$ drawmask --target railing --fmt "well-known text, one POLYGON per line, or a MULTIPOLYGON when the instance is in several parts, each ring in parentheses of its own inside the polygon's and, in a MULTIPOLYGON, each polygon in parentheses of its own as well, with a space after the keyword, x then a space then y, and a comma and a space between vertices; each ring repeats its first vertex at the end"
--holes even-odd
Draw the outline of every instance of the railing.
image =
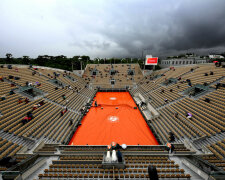
POLYGON ((142 73, 144 77, 145 77, 152 74, 153 72, 153 70, 142 70, 142 73))
POLYGON ((127 92, 128 90, 128 88, 98 88, 98 92, 127 92))
POLYGON ((195 166, 199 168, 204 172, 209 175, 213 173, 215 171, 221 171, 220 168, 219 168, 216 166, 202 159, 197 156, 193 155, 195 156, 188 157, 184 159, 186 160, 195 166))
POLYGON ((75 82, 79 81, 77 79, 72 77, 68 75, 65 76, 65 77, 70 80, 74 82, 75 82))
POLYGON ((58 87, 63 87, 67 85, 68 84, 63 83, 60 81, 56 79, 51 79, 47 81, 54 85, 58 87))
POLYGON ((165 81, 162 83, 161 84, 161 85, 166 86, 168 86, 172 84, 176 84, 177 83, 177 79, 175 78, 169 78, 169 79, 165 81))
POLYGON ((3 171, 2 174, 2 178, 5 179, 11 179, 22 180, 22 176, 20 175, 22 175, 20 171, 3 171))
POLYGON ((32 156, 19 163, 12 167, 7 170, 8 171, 4 173, 7 174, 7 172, 15 172, 19 171, 21 173, 25 172, 30 166, 31 165, 38 159, 39 155, 35 154, 37 155, 32 155, 32 156))
POLYGON ((47 93, 46 93, 43 91, 39 89, 34 87, 35 86, 20 86, 18 90, 16 90, 16 92, 22 95, 27 97, 31 100, 35 100, 43 97, 49 94, 47 93), (29 92, 25 92, 30 89, 33 89, 33 93, 34 91, 33 95, 28 93, 29 92))

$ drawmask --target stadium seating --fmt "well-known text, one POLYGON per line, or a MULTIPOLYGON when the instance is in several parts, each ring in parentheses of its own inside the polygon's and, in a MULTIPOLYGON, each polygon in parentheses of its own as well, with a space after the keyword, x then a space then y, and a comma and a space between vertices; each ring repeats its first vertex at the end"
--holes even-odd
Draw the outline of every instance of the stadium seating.
POLYGON ((85 178, 94 178, 98 179, 107 178, 115 178, 138 179, 142 178, 144 179, 149 177, 147 169, 150 164, 157 168, 158 176, 161 178, 171 178, 190 179, 190 175, 185 173, 184 169, 180 169, 178 164, 175 164, 174 161, 169 160, 167 156, 128 156, 130 155, 125 156, 126 165, 126 169, 120 169, 116 168, 110 169, 103 169, 101 164, 102 156, 94 155, 83 155, 81 156, 61 156, 60 160, 52 161, 52 164, 49 165, 49 169, 45 169, 43 174, 39 174, 39 179, 54 178, 85 178))
POLYGON ((42 137, 48 138, 50 141, 63 142, 72 128, 69 125, 69 120, 73 119, 75 123, 80 116, 79 110, 86 104, 88 100, 92 99, 95 94, 95 91, 85 87, 86 83, 83 79, 71 73, 67 74, 70 78, 74 78, 74 82, 67 78, 64 71, 59 72, 54 70, 32 68, 34 69, 15 67, 12 69, 2 68, 0 73, 2 80, 0 83, 1 88, 0 93, 1 97, 5 96, 5 100, 1 100, 0 109, 1 114, 0 121, 0 129, 8 133, 12 133, 17 136, 21 136, 27 138, 39 139, 42 137), (26 86, 26 82, 30 82, 32 83, 31 87, 36 87, 48 94, 43 98, 25 103, 25 97, 17 93, 10 95, 9 93, 11 89, 17 89, 21 87, 26 86), (60 73, 59 80, 66 84, 66 87, 55 90, 56 85, 52 84, 49 80, 54 79, 54 72, 60 73), (20 122, 30 110, 32 113, 34 118, 24 125, 20 122), (69 112, 65 114, 65 116, 60 117, 60 111, 66 106, 69 112), (37 109, 33 110, 34 105, 37 105, 39 101, 43 101, 46 103, 37 109), (62 98, 65 93, 67 101, 62 98), (36 82, 40 83, 40 86, 36 86, 36 82), (19 77, 19 79, 13 78, 11 77, 19 77), (22 103, 19 103, 19 99, 21 99, 22 103), (70 85, 71 89, 67 87, 70 85))
POLYGON ((8 139, 2 139, 0 136, 0 159, 4 158, 5 157, 13 157, 22 147, 22 146, 7 140, 8 139))
MULTIPOLYGON (((195 65, 184 66, 156 71, 144 77, 138 64, 114 64, 113 66, 109 64, 88 64, 85 70, 82 78, 76 75, 71 72, 42 67, 34 68, 15 66, 11 69, 5 68, 0 68, 0 99, 0 133, 5 136, 0 138, 0 159, 7 157, 16 157, 17 162, 22 163, 26 158, 30 157, 28 151, 32 151, 42 142, 46 143, 36 153, 45 156, 59 156, 59 159, 52 161, 48 168, 39 173, 38 179, 67 179, 71 178, 96 179, 111 178, 128 179, 144 179, 148 178, 148 172, 147 168, 149 164, 154 165, 161 179, 190 179, 191 175, 187 173, 168 157, 168 153, 164 145, 170 140, 168 135, 171 131, 175 137, 175 155, 180 154, 188 157, 198 151, 198 157, 222 170, 225 170, 224 160, 225 156, 225 87, 221 86, 217 87, 217 83, 225 84, 225 69, 220 67, 215 67, 213 64, 195 65), (81 109, 85 107, 87 103, 91 102, 95 95, 98 87, 105 88, 115 88, 126 89, 129 85, 129 91, 132 96, 138 93, 158 111, 160 116, 152 119, 148 121, 149 128, 154 129, 154 135, 157 135, 157 140, 159 140, 160 146, 145 147, 141 146, 130 147, 126 150, 120 150, 125 153, 126 169, 102 169, 102 163, 103 155, 106 151, 106 147, 76 146, 66 146, 76 129, 70 124, 73 119, 73 124, 77 125, 82 118, 81 109), (18 90, 27 86, 27 82, 32 83, 29 87, 34 87, 43 92, 43 96, 31 99, 27 104, 25 101, 26 95, 18 90), (184 93, 190 86, 187 82, 187 79, 191 80, 191 86, 200 85, 206 86, 210 89, 200 96, 192 97, 184 93), (24 124, 22 122, 23 118, 32 110, 33 118, 24 124), (195 150, 187 148, 186 141, 190 142, 195 150), (44 100, 44 104, 35 109, 33 108, 44 100), (177 81, 167 84, 168 80, 173 78, 177 81), (186 113, 191 113, 192 117, 188 118, 186 113), (64 111, 67 107, 67 111, 62 115, 60 111, 64 111), (115 80, 115 84, 111 84, 110 80, 115 80), (17 93, 10 94, 11 89, 17 93), (206 98, 210 99, 210 103, 205 101, 206 98), (53 83, 56 80, 62 84, 53 83), (204 155, 206 148, 208 154, 204 155), (25 152, 24 147, 29 149, 25 152), (112 70, 116 74, 111 74, 112 70), (209 75, 212 70, 213 75, 209 75), (133 75, 128 74, 133 71, 133 75), (175 113, 179 114, 175 118, 175 113)), ((0 171, 4 171, 8 169, 4 166, 0 166, 0 171)))
POLYGON ((97 65, 93 64, 89 64, 85 69, 83 76, 87 82, 91 84, 95 87, 100 86, 103 88, 113 88, 111 87, 118 88, 124 88, 127 86, 133 86, 133 84, 143 78, 143 76, 140 68, 139 65, 135 64, 114 64, 116 65, 105 64, 97 65), (115 80, 115 84, 112 86, 110 82, 113 78, 115 80), (135 75, 129 75, 129 70, 133 71, 135 75), (109 73, 113 70, 117 72, 116 73, 112 75, 109 73), (96 72, 96 75, 93 75, 93 72, 96 72))

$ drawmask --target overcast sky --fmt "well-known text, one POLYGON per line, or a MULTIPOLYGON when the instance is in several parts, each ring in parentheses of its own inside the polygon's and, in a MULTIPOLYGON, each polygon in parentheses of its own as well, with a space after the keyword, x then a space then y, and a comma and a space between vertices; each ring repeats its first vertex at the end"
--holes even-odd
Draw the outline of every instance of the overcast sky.
POLYGON ((141 57, 143 49, 148 49, 144 53, 160 56, 190 52, 208 53, 212 51, 216 52, 225 51, 225 0, 121 0, 0 0, 0 57, 4 57, 6 53, 12 53, 14 57, 19 57, 26 55, 33 57, 40 55, 65 55, 69 57, 77 55, 88 55, 92 58, 99 57, 141 57))

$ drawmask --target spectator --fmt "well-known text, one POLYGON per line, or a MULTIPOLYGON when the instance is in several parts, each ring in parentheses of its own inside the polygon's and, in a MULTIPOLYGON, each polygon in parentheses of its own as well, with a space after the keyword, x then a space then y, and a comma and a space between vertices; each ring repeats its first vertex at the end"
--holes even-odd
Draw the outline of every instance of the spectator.
POLYGON ((36 84, 34 85, 39 86, 40 83, 38 81, 34 83, 36 84))
POLYGON ((140 107, 145 106, 146 106, 146 103, 142 101, 141 100, 140 107))
POLYGON ((117 151, 117 156, 118 162, 122 162, 123 158, 122 160, 122 154, 118 149, 117 151))
POLYGON ((19 104, 23 102, 21 97, 20 99, 19 97, 18 104, 19 104))
POLYGON ((66 104, 68 104, 69 100, 66 100, 66 104))
POLYGON ((62 109, 61 114, 62 117, 64 115, 64 111, 62 109))
POLYGON ((113 150, 117 150, 122 147, 118 144, 119 143, 113 142, 111 144, 111 149, 113 150))
POLYGON ((177 86, 178 90, 180 87, 178 84, 177 86))
POLYGON ((2 101, 6 99, 6 96, 4 95, 0 97, 2 98, 1 99, 2 101))
POLYGON ((163 90, 162 88, 161 93, 164 93, 164 89, 163 90))
POLYGON ((173 92, 173 89, 170 89, 170 92, 173 92))
POLYGON ((218 82, 216 85, 216 90, 221 86, 220 82, 219 84, 218 82))
POLYGON ((210 99, 209 98, 205 98, 205 100, 204 101, 208 103, 210 103, 210 99))
POLYGON ((168 101, 168 99, 163 100, 165 101, 166 104, 168 101))
POLYGON ((37 109, 38 107, 38 105, 34 105, 33 107, 33 111, 37 109))
POLYGON ((191 82, 191 80, 189 79, 187 79, 186 82, 191 82))
POLYGON ((186 116, 189 120, 190 119, 192 118, 192 114, 191 113, 187 113, 186 116))
POLYGON ((66 94, 62 95, 63 100, 67 99, 66 98, 66 95, 64 95, 66 94))
POLYGON ((28 122, 28 117, 27 116, 23 118, 21 122, 22 122, 23 126, 24 125, 28 122))
POLYGON ((169 141, 170 143, 175 141, 175 137, 173 133, 171 132, 169 132, 169 141))
POLYGON ((44 100, 43 100, 39 102, 40 106, 44 105, 44 103, 45 105, 44 100))
POLYGON ((175 119, 176 118, 178 118, 178 113, 176 111, 174 114, 175 119))
POLYGON ((174 149, 175 149, 174 145, 168 142, 166 145, 168 153, 173 153, 174 149))
POLYGON ((214 72, 212 71, 210 71, 210 75, 214 75, 214 72))
POLYGON ((15 94, 13 90, 10 90, 9 95, 11 95, 15 94))
POLYGON ((7 76, 10 78, 8 79, 13 79, 15 77, 11 75, 7 76))
POLYGON ((73 120, 71 118, 69 121, 70 126, 74 125, 73 124, 73 120))
POLYGON ((29 101, 30 103, 29 98, 26 97, 25 100, 25 104, 29 103, 29 101))
POLYGON ((96 100, 95 103, 95 107, 99 106, 98 105, 96 100))
POLYGON ((33 118, 33 116, 32 111, 29 111, 27 114, 28 120, 34 119, 33 118))
POLYGON ((150 180, 159 180, 156 167, 152 165, 149 165, 148 168, 148 175, 150 180))
POLYGON ((208 73, 205 73, 205 76, 208 76, 208 73))

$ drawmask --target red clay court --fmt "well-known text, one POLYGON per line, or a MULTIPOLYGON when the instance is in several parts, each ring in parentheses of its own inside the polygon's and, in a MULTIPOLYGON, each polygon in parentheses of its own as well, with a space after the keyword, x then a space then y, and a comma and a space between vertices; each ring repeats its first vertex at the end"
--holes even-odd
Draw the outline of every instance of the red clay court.
POLYGON ((69 145, 106 145, 111 144, 112 141, 116 142, 120 144, 135 145, 158 145, 158 143, 138 109, 134 109, 136 105, 131 96, 128 92, 98 92, 95 99, 99 106, 97 107, 91 107, 89 111, 85 117, 81 121, 82 125, 77 129, 70 142, 69 145), (115 108, 118 107, 118 109, 115 108))

